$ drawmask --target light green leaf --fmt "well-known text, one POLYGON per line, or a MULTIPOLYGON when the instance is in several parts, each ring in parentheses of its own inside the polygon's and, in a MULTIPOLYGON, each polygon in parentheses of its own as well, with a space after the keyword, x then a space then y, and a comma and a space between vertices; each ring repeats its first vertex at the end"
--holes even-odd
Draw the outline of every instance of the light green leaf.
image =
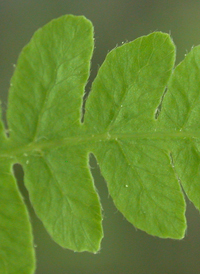
POLYGON ((23 144, 35 142, 42 139, 49 140, 70 137, 74 135, 77 136, 80 127, 82 99, 89 74, 90 66, 90 60, 93 50, 93 28, 91 22, 82 17, 78 17, 70 16, 64 16, 57 20, 54 20, 36 32, 28 45, 21 52, 15 72, 11 80, 11 85, 9 95, 9 105, 7 117, 12 140, 23 144))
POLYGON ((34 268, 35 262, 33 246, 32 232, 27 211, 21 196, 18 191, 14 177, 11 170, 11 162, 8 160, 0 158, 0 163, 0 230, 0 273, 5 274, 12 274, 19 273, 21 274, 34 273, 34 268))
MULTIPOLYGON (((90 61, 93 50, 93 28, 91 22, 81 16, 68 15, 54 20, 36 32, 28 45, 22 50, 11 84, 9 95, 9 106, 7 116, 10 134, 9 140, 5 139, 3 125, 0 125, 0 157, 5 160, 5 175, 2 161, 3 174, 0 180, 6 176, 5 192, 0 199, 7 197, 6 187, 13 186, 13 179, 10 173, 11 159, 22 164, 25 174, 25 182, 34 208, 52 238, 62 246, 77 251, 98 252, 103 237, 101 207, 99 199, 89 168, 89 153, 93 152, 97 159, 111 195, 116 206, 133 225, 153 235, 178 239, 183 237, 186 229, 185 210, 185 203, 180 183, 195 206, 200 209, 200 195, 199 176, 200 156, 199 129, 200 51, 199 47, 195 48, 174 71, 175 47, 169 35, 158 32, 137 39, 111 51, 99 70, 86 104, 86 112, 83 125, 81 121, 82 111, 82 100, 90 69, 90 61)), ((22 209, 15 207, 21 218, 25 218, 22 209)), ((16 250, 23 252, 24 246, 19 245, 16 250)), ((22 221, 16 218, 14 222, 19 226, 22 221)), ((4 257, 1 257, 0 265, 4 267, 4 257)), ((26 244, 30 249, 30 236, 26 244)), ((19 195, 14 183, 15 195, 19 195)), ((28 264, 32 264, 31 258, 28 264)), ((5 205, 9 208, 10 204, 5 205)))
POLYGON ((24 157, 22 163, 25 173, 25 182, 30 194, 30 198, 38 215, 43 222, 47 230, 56 242, 62 246, 77 251, 86 251, 96 252, 100 247, 100 241, 102 236, 102 232, 100 223, 102 219, 100 209, 99 202, 92 180, 89 170, 87 153, 83 146, 75 146, 69 145, 53 149, 43 149, 42 153, 35 154, 31 153, 24 157))
MULTIPOLYGON (((35 261, 33 245, 32 229, 30 224, 27 210, 22 198, 18 190, 12 171, 12 160, 11 158, 1 154, 0 159, 0 273, 5 274, 11 274, 20 273, 25 274, 30 273, 34 273, 35 265, 35 261)), ((0 148, 2 151, 6 146, 8 140, 6 139, 4 126, 2 121, 0 116, 0 148)), ((1 108, 0 110, 0 115, 1 117, 1 108)))
POLYGON ((95 132, 96 133, 104 132, 121 133, 143 132, 145 133, 152 132, 152 127, 155 127, 155 112, 166 86, 174 64, 175 54, 174 45, 167 34, 159 33, 153 33, 149 35, 139 38, 132 42, 126 44, 111 51, 107 56, 105 61, 99 70, 98 74, 93 84, 91 93, 87 102, 86 109, 87 107, 85 121, 95 132), (94 130, 94 123, 97 123, 94 130))
POLYGON ((166 135, 171 135, 172 142, 169 144, 173 158, 175 172, 181 183, 187 195, 197 208, 200 209, 200 140, 200 130, 199 132, 200 124, 200 76, 200 46, 194 48, 178 66, 177 66, 169 83, 168 91, 164 99, 163 106, 160 117, 160 129, 165 132, 166 135))
POLYGON ((4 125, 2 119, 1 115, 2 117, 1 102, 0 100, 0 148, 2 148, 4 141, 5 143, 6 138, 4 125))
POLYGON ((31 201, 36 212, 43 222, 46 228, 55 241, 64 247, 79 251, 88 251, 95 252, 99 250, 102 233, 101 223, 102 219, 100 203, 88 168, 88 153, 82 144, 81 125, 81 111, 82 99, 89 74, 91 57, 93 49, 93 28, 91 22, 81 16, 77 17, 70 15, 54 20, 36 32, 30 42, 23 50, 19 58, 15 73, 11 81, 11 87, 9 97, 8 122, 11 130, 11 142, 19 145, 15 149, 18 160, 23 165, 25 173, 25 184, 29 192, 31 201))
POLYGON ((103 175, 107 182, 109 191, 117 207, 129 221, 137 227, 150 233, 162 237, 183 238, 185 229, 185 202, 170 159, 170 151, 164 146, 157 132, 157 121, 155 117, 155 113, 165 89, 174 64, 174 46, 169 36, 162 33, 153 33, 148 36, 139 38, 110 52, 100 70, 93 84, 92 91, 87 102, 85 122, 89 132, 94 130, 98 139, 91 150, 97 158, 103 175))

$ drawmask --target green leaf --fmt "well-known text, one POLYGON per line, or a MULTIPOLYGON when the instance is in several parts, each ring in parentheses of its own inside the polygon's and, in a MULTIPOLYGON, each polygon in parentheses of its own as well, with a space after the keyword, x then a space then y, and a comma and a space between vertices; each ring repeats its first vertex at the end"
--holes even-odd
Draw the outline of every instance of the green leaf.
POLYGON ((101 225, 101 217, 99 201, 94 187, 87 163, 88 159, 87 154, 83 146, 74 146, 66 145, 60 148, 44 149, 42 154, 30 154, 21 161, 25 172, 25 182, 30 194, 30 198, 36 212, 43 222, 47 230, 56 242, 62 246, 77 251, 86 251, 96 252, 100 247, 100 241, 102 236, 101 225))
POLYGON ((160 117, 160 126, 161 130, 166 132, 166 135, 171 135, 172 140, 170 144, 173 158, 175 172, 181 183, 186 194, 198 209, 200 209, 200 183, 199 185, 200 177, 200 130, 199 132, 200 124, 199 116, 200 114, 200 77, 199 79, 200 71, 200 46, 194 48, 178 66, 177 66, 169 83, 169 87, 163 103, 163 108, 160 117))
POLYGON ((98 133, 102 132, 123 133, 142 132, 147 133, 152 131, 152 127, 155 127, 155 112, 166 86, 174 64, 175 54, 174 46, 168 34, 161 33, 153 33, 145 37, 141 37, 132 42, 126 44, 111 51, 107 56, 105 61, 99 70, 98 74, 93 84, 91 94, 87 102, 86 118, 86 122, 92 130, 98 133), (94 123, 97 123, 94 130, 94 123))
POLYGON ((89 75, 90 65, 90 61, 93 50, 93 28, 91 23, 83 17, 68 16, 64 16, 57 20, 54 20, 36 32, 28 45, 21 52, 15 72, 11 80, 11 85, 9 95, 9 105, 7 117, 12 139, 13 140, 22 144, 36 142, 41 139, 50 140, 56 140, 77 135, 80 128, 82 98, 84 93, 84 88, 89 75))
POLYGON ((1 102, 0 100, 0 148, 2 148, 4 141, 5 143, 6 137, 4 125, 2 119, 1 115, 2 117, 1 102))
MULTIPOLYGON (((92 91, 87 102, 85 122, 89 133, 94 129, 97 140, 91 150, 96 156, 103 175, 107 182, 109 191, 117 207, 129 221, 139 228, 153 235, 162 237, 183 238, 185 229, 185 202, 170 159, 170 153, 160 140, 157 130, 157 122, 155 114, 171 73, 174 63, 174 46, 169 36, 162 33, 153 33, 148 36, 139 38, 110 52, 100 70, 93 84, 92 91)), ((160 137, 165 138, 167 134, 160 137)))
POLYGON ((69 15, 54 20, 36 32, 30 42, 23 50, 19 58, 15 73, 11 81, 11 87, 9 97, 8 122, 11 133, 11 141, 14 147, 17 143, 18 160, 23 166, 25 173, 25 184, 29 192, 30 198, 36 212, 43 222, 47 230, 56 242, 62 246, 77 251, 88 251, 95 252, 99 250, 102 233, 101 223, 102 219, 100 204, 88 166, 88 153, 81 141, 81 111, 82 99, 89 74, 91 57, 93 49, 93 28, 91 23, 82 16, 78 17, 69 15))
MULTIPOLYGON (((103 237, 101 207, 99 199, 89 168, 89 153, 94 153, 98 161, 102 173, 107 183, 109 192, 117 208, 136 227, 158 237, 180 239, 184 236, 186 227, 185 212, 185 203, 181 185, 191 201, 200 209, 199 168, 200 164, 199 119, 200 104, 199 99, 200 82, 199 78, 200 68, 200 47, 194 48, 180 65, 173 71, 175 56, 175 47, 169 35, 159 32, 144 36, 113 50, 108 54, 95 79, 86 106, 86 112, 83 125, 81 122, 83 93, 89 76, 91 58, 93 50, 93 26, 85 17, 68 15, 54 20, 36 32, 28 45, 22 50, 11 83, 9 94, 9 106, 7 116, 10 134, 10 139, 6 139, 3 124, 0 124, 0 157, 2 165, 2 174, 0 180, 6 178, 6 183, 2 184, 5 189, 0 199, 20 199, 10 168, 15 161, 21 163, 25 173, 25 184, 35 211, 54 240, 62 246, 77 251, 98 252, 103 237), (10 189, 15 193, 13 198, 10 189)), ((19 202, 13 210, 13 222, 18 226, 26 220, 23 202, 19 202)), ((16 250, 20 253, 24 253, 24 245, 31 252, 29 235, 25 244, 16 243, 16 250)), ((5 248, 0 244, 0 266, 4 267, 5 248)), ((7 202, 8 212, 12 213, 11 203, 7 202)), ((5 232, 0 230, 0 237, 6 238, 5 232)), ((28 230, 29 226, 27 222, 21 231, 28 230)), ((26 258, 29 266, 34 262, 26 258)), ((14 250, 10 259, 17 255, 14 250)), ((5 206, 0 213, 3 215, 5 206)), ((27 251, 28 257, 33 257, 27 251)), ((25 272, 32 273, 30 269, 25 272)), ((22 258, 21 263, 25 263, 22 258)))
POLYGON ((8 160, 0 158, 0 194, 1 192, 0 201, 0 273, 10 273, 20 273, 25 274, 30 273, 34 273, 34 266, 35 262, 33 246, 32 232, 29 220, 27 211, 21 196, 18 191, 14 177, 11 170, 11 162, 8 160))
MULTIPOLYGON (((5 155, 1 155, 0 158, 0 273, 5 274, 20 273, 25 274, 30 273, 34 273, 35 265, 35 259, 33 245, 32 229, 30 224, 27 210, 22 198, 18 190, 15 179, 11 170, 12 166, 12 158, 8 157, 5 155)), ((4 149, 6 145, 7 141, 5 134, 5 131, 3 123, 0 117, 0 149, 4 149)), ((0 114, 1 116, 1 108, 0 110, 0 114)))

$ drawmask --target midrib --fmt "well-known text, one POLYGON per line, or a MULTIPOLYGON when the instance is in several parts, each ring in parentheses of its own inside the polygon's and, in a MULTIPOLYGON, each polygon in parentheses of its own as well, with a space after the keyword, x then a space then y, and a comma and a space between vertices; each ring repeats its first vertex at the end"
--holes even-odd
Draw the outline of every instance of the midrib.
POLYGON ((154 131, 156 132, 141 132, 119 133, 112 133, 106 132, 108 133, 95 134, 76 136, 68 137, 58 140, 46 140, 42 142, 35 143, 31 143, 24 146, 16 147, 12 147, 8 145, 7 148, 0 150, 0 157, 9 157, 27 153, 34 151, 42 152, 43 149, 53 149, 64 146, 73 146, 85 144, 89 143, 102 142, 116 141, 121 140, 126 140, 124 139, 130 140, 145 139, 150 140, 156 139, 154 140, 165 139, 167 140, 172 139, 195 139, 200 138, 200 132, 186 132, 182 131, 164 132, 154 131))

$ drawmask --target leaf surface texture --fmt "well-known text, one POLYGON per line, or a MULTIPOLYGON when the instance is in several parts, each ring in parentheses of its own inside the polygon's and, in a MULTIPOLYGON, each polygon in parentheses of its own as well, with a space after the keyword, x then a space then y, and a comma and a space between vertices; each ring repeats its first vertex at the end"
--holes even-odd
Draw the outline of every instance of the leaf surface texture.
MULTIPOLYGON (((199 184, 200 148, 199 138, 200 88, 200 47, 194 48, 174 70, 175 54, 175 47, 169 35, 161 32, 156 32, 116 48, 109 53, 98 72, 86 103, 84 122, 81 122, 83 97, 90 72, 90 61, 93 50, 93 26, 85 17, 68 15, 52 21, 36 32, 28 45, 22 50, 11 83, 9 94, 9 105, 7 115, 10 137, 6 139, 3 124, 0 124, 1 159, 7 159, 0 166, 8 172, 2 184, 2 188, 12 185, 13 191, 17 191, 10 168, 14 162, 22 163, 25 175, 25 184, 29 192, 31 202, 37 214, 53 239, 62 246, 77 251, 97 252, 100 248, 100 243, 103 236, 102 227, 102 217, 100 200, 92 178, 89 166, 89 154, 93 153, 97 159, 102 173, 107 183, 109 192, 118 210, 136 227, 152 235, 167 238, 182 239, 186 229, 185 211, 186 207, 182 188, 196 207, 200 210, 200 188, 199 184)), ((21 198, 15 194, 19 202, 24 220, 27 218, 21 198)), ((15 223, 19 221, 12 216, 15 223)))

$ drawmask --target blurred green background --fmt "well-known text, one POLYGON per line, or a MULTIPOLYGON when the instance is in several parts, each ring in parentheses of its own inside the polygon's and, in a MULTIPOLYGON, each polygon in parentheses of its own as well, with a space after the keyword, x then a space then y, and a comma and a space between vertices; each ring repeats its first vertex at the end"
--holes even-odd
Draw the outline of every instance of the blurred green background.
MULTIPOLYGON (((194 0, 187 1, 183 0, 178 1, 174 0, 163 1, 153 0, 149 1, 145 0, 111 0, 91 1, 85 0, 81 1, 77 0, 0 0, 0 97, 3 103, 3 112, 5 117, 9 84, 9 80, 13 72, 13 67, 22 48, 30 39, 34 31, 52 19, 67 14, 84 15, 94 23, 96 46, 92 63, 92 72, 90 82, 86 89, 90 90, 90 83, 94 78, 98 68, 102 63, 108 51, 125 41, 131 41, 139 36, 148 34, 153 31, 160 30, 171 34, 177 47, 177 63, 183 59, 186 52, 190 51, 191 47, 200 44, 200 1, 194 0)), ((188 228, 185 239, 180 241, 159 239, 137 230, 124 219, 114 206, 108 194, 105 182, 101 176, 94 159, 92 157, 90 162, 103 207, 104 221, 103 221, 105 236, 102 243, 102 248, 98 254, 78 253, 63 249, 53 242, 34 213, 28 199, 28 194, 23 185, 23 172, 20 166, 15 165, 14 169, 19 185, 29 209, 33 226, 37 258, 37 269, 36 274, 112 274, 180 274, 195 274, 200 273, 200 218, 199 214, 191 203, 187 200, 187 210, 188 228)))

